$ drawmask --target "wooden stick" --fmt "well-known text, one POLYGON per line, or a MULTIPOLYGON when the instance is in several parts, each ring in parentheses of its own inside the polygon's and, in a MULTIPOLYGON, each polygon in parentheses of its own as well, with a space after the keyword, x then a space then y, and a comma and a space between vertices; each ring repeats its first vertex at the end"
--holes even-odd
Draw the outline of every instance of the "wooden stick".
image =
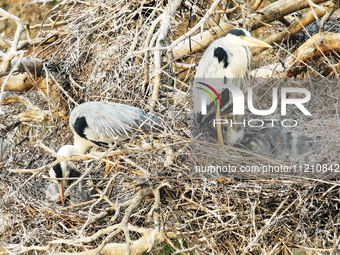
MULTIPOLYGON (((156 44, 156 48, 158 48, 162 47, 163 43, 166 39, 170 27, 170 23, 171 17, 176 13, 177 9, 181 4, 182 0, 174 0, 169 3, 167 13, 162 14, 163 18, 162 20, 162 24, 159 30, 159 35, 156 44)), ((158 100, 158 92, 161 85, 161 52, 160 50, 156 50, 154 54, 154 62, 155 66, 154 71, 155 76, 153 80, 153 88, 151 97, 149 102, 151 107, 154 108, 158 100)))
MULTIPOLYGON (((219 120, 218 122, 216 125, 217 135, 218 139, 218 143, 224 145, 222 129, 221 123, 219 120)), ((220 104, 218 101, 217 105, 216 114, 216 119, 218 120, 222 119, 221 118, 220 109, 220 104)))

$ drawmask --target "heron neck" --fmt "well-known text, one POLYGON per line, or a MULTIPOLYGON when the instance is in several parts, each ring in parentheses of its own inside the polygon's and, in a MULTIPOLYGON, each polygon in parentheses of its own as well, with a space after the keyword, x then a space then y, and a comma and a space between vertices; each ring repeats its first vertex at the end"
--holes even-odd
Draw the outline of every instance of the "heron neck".
POLYGON ((73 154, 77 154, 79 153, 76 147, 77 146, 71 145, 66 145, 62 147, 61 147, 58 152, 57 154, 58 156, 67 157, 73 154))
POLYGON ((241 46, 235 46, 230 48, 229 47, 230 52, 232 55, 230 62, 228 66, 229 67, 227 71, 228 71, 227 78, 231 77, 234 78, 245 78, 247 77, 248 69, 248 62, 247 51, 245 47, 241 46))
MULTIPOLYGON (((66 145, 62 147, 61 147, 58 152, 57 155, 63 157, 68 157, 73 154, 77 154, 79 153, 76 147, 77 146, 71 145, 66 145)), ((65 177, 68 175, 68 165, 67 161, 64 161, 60 162, 60 163, 62 171, 62 176, 65 177)))
POLYGON ((64 161, 60 162, 60 163, 62 171, 62 174, 63 178, 67 177, 68 173, 68 165, 67 161, 64 161))

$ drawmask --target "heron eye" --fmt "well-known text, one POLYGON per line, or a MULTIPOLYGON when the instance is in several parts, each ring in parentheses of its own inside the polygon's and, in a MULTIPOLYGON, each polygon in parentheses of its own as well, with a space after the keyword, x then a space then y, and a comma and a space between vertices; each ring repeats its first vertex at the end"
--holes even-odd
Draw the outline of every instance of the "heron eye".
POLYGON ((243 39, 245 37, 242 35, 240 35, 240 38, 243 39))

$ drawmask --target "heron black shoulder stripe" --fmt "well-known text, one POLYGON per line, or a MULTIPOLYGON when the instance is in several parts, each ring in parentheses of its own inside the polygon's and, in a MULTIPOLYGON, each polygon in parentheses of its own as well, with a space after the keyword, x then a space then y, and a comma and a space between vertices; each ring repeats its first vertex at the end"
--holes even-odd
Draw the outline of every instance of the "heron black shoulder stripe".
POLYGON ((85 117, 81 117, 77 118, 75 122, 73 127, 74 127, 75 132, 81 137, 86 139, 85 130, 88 126, 87 122, 85 117))
POLYGON ((104 142, 98 141, 89 140, 98 146, 101 147, 105 148, 109 148, 109 144, 104 142))
POLYGON ((216 49, 215 47, 214 53, 214 57, 216 57, 217 58, 219 63, 223 62, 223 68, 227 68, 228 64, 228 56, 226 51, 221 47, 217 47, 216 49))
POLYGON ((55 171, 56 178, 63 178, 62 173, 62 171, 61 164, 59 163, 54 166, 53 167, 54 173, 55 171))

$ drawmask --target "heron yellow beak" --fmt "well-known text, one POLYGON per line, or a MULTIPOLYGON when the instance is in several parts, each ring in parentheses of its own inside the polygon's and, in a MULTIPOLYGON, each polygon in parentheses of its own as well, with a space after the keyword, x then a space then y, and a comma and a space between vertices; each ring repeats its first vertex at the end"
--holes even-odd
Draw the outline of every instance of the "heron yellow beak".
POLYGON ((254 46, 267 47, 271 48, 272 46, 267 43, 260 40, 256 39, 252 37, 248 38, 250 37, 243 37, 243 39, 248 43, 246 43, 247 45, 245 46, 254 46))
POLYGON ((59 184, 59 188, 60 196, 62 204, 63 206, 65 204, 64 195, 64 189, 63 182, 62 180, 59 184))

